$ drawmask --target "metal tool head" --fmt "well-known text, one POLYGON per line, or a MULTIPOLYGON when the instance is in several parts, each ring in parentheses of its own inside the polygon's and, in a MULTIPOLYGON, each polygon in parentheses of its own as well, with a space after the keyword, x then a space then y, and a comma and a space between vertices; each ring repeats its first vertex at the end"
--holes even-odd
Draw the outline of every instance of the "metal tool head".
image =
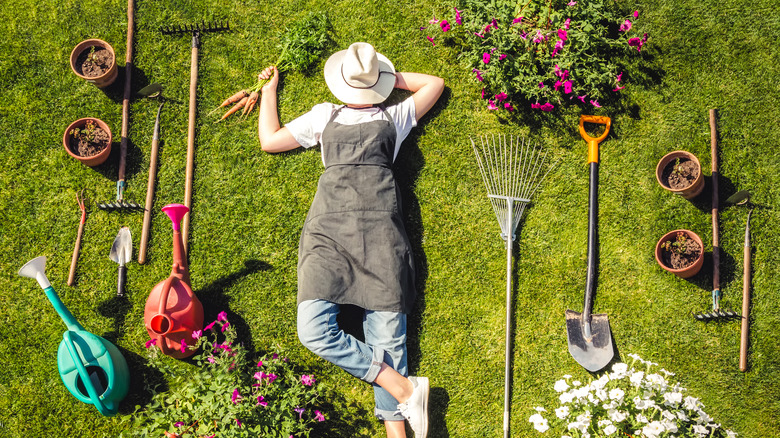
POLYGON ((208 22, 203 21, 199 24, 192 24, 178 25, 164 26, 159 28, 160 32, 166 35, 181 34, 189 33, 190 34, 196 34, 205 32, 230 31, 229 22, 208 22))
POLYGON ((728 204, 735 205, 743 205, 750 204, 751 192, 744 190, 735 193, 724 201, 728 204))
POLYGON ((566 310, 566 318, 568 345, 569 351, 573 358, 588 371, 596 372, 607 366, 614 357, 614 352, 611 333, 607 314, 590 314, 590 321, 584 320, 583 314, 570 310, 566 310))
POLYGON ((144 210, 144 206, 141 205, 136 202, 123 200, 119 200, 115 201, 112 201, 97 203, 97 207, 103 210, 114 211, 135 211, 144 210))
POLYGON ((705 312, 693 315, 696 320, 706 322, 723 321, 728 321, 742 318, 742 316, 736 312, 730 309, 719 309, 709 312, 705 312))
POLYGON ((117 263, 121 266, 128 262, 132 256, 132 239, 129 227, 122 227, 118 233, 114 241, 109 255, 111 260, 117 263))
POLYGON ((144 87, 138 91, 138 95, 149 98, 156 98, 161 96, 163 88, 161 84, 157 83, 153 83, 144 87))

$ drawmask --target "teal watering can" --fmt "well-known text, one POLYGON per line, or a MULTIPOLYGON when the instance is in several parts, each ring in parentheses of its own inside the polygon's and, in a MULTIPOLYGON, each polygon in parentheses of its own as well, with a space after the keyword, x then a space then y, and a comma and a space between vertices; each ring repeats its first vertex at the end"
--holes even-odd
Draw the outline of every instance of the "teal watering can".
POLYGON ((109 416, 116 414, 119 403, 127 395, 129 387, 129 371, 126 360, 115 345, 101 337, 86 331, 63 304, 45 274, 46 256, 41 256, 27 262, 17 273, 21 276, 36 279, 56 311, 69 329, 64 333, 58 349, 57 360, 58 369, 63 382, 72 395, 82 402, 94 405, 102 415, 109 416))

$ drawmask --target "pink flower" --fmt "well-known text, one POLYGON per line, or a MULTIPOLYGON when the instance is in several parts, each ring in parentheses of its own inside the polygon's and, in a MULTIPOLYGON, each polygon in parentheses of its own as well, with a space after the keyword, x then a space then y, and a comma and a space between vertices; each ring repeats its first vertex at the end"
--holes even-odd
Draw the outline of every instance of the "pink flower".
POLYGON ((625 88, 625 86, 617 86, 617 87, 612 90, 612 91, 616 92, 621 90, 625 88))
POLYGON ((261 359, 259 362, 258 360, 257 367, 262 367, 263 365, 263 363, 261 359))
POLYGON ((489 33, 492 27, 492 24, 488 24, 483 30, 484 35, 485 34, 489 33))
POLYGON ((621 25, 619 29, 620 31, 625 32, 629 31, 632 27, 632 23, 631 21, 627 19, 621 25))
POLYGON ((482 38, 486 37, 482 34, 480 33, 476 33, 476 32, 473 34, 479 37, 482 38))
POLYGON ((543 82, 539 82, 538 88, 539 87, 541 89, 543 89, 545 86, 543 82))
POLYGON ((187 347, 187 345, 185 339, 181 339, 181 344, 180 349, 183 354, 186 351, 187 347))
POLYGON ((241 427, 242 425, 241 420, 240 422, 237 418, 236 420, 236 423, 238 427, 241 427))
POLYGON ((225 324, 221 327, 221 331, 224 333, 230 326, 230 324, 229 322, 225 322, 225 324))
POLYGON ((262 380, 264 378, 265 374, 264 372, 257 372, 253 375, 253 379, 254 378, 258 380, 262 380))
POLYGON ((623 72, 620 72, 616 77, 616 81, 619 82, 623 79, 622 78, 623 72))
POLYGON ((149 339, 145 344, 145 348, 147 348, 147 349, 154 345, 156 345, 157 341, 157 339, 149 339))
POLYGON ((577 2, 575 1, 571 1, 566 5, 569 6, 573 6, 577 4, 577 2))
POLYGON ((485 97, 485 89, 483 88, 481 92, 481 98, 484 99, 485 97))
POLYGON ((570 27, 571 18, 567 18, 564 23, 564 24, 563 28, 567 30, 571 28, 570 27))
POLYGON ((508 96, 506 93, 502 92, 494 96, 497 101, 500 102, 505 100, 509 97, 508 96))
POLYGON ((570 80, 563 83, 565 93, 568 94, 572 92, 572 80, 571 82, 570 80))
POLYGON ((315 411, 315 420, 319 422, 321 422, 325 421, 325 417, 320 411, 316 410, 315 411))
POLYGON ((236 405, 237 401, 242 399, 242 398, 237 387, 233 392, 231 398, 232 403, 236 405))
POLYGON ((516 24, 522 21, 524 17, 521 16, 516 18, 512 21, 512 25, 516 24))
POLYGON ((583 95, 581 96, 577 96, 578 99, 583 103, 585 103, 585 99, 587 95, 583 95))
POLYGON ((443 20, 440 22, 440 26, 443 32, 446 32, 451 29, 449 28, 451 27, 449 23, 445 20, 443 20))
POLYGON ((504 102, 504 107, 509 111, 513 111, 514 109, 511 103, 510 102, 506 102, 505 104, 504 102))
POLYGON ((425 37, 433 44, 434 47, 437 44, 434 42, 434 38, 430 36, 425 37))
POLYGON ((490 110, 494 110, 498 109, 498 106, 497 106, 495 101, 493 100, 489 100, 487 109, 490 110))
POLYGON ((301 378, 301 383, 305 386, 312 386, 316 381, 313 375, 302 375, 301 378))
POLYGON ((198 339, 201 337, 202 337, 202 331, 200 330, 196 330, 192 332, 192 338, 197 340, 198 339))
POLYGON ((540 109, 543 111, 549 112, 553 110, 554 109, 554 105, 548 102, 548 103, 543 104, 540 109))
POLYGON ((268 406, 268 402, 264 401, 264 397, 262 396, 258 396, 257 399, 257 405, 264 406, 264 407, 268 406))
POLYGON ((590 102, 593 106, 597 108, 601 108, 601 105, 595 100, 590 100, 590 102))
POLYGON ((435 24, 439 22, 439 20, 434 16, 427 22, 430 24, 435 24))
POLYGON ((212 356, 210 356, 207 358, 208 362, 209 362, 213 364, 216 362, 215 358, 212 356))
POLYGON ((508 56, 505 54, 500 54, 498 60, 500 61, 506 58, 508 56))
POLYGON ((540 30, 537 30, 536 36, 534 37, 533 42, 535 43, 539 43, 547 39, 541 32, 540 30))
POLYGON ((299 419, 303 418, 302 417, 302 415, 305 411, 305 409, 303 408, 297 407, 293 410, 299 414, 299 419))
POLYGON ((559 40, 566 41, 567 39, 567 33, 566 29, 559 29, 558 32, 558 37, 561 39, 559 40))
POLYGON ((554 85, 554 90, 557 91, 558 91, 561 86, 562 86, 562 82, 560 81, 556 81, 554 85))
POLYGON ((227 313, 224 311, 223 311, 218 314, 217 319, 219 321, 227 322, 227 313))
POLYGON ((456 8, 452 8, 455 10, 455 20, 457 25, 461 25, 462 24, 461 15, 461 11, 456 8))
POLYGON ((488 64, 490 61, 490 53, 486 52, 484 52, 482 56, 482 59, 485 64, 488 64))
POLYGON ((211 330, 213 328, 217 321, 215 321, 209 324, 205 327, 204 326, 204 331, 209 330, 211 330))
POLYGON ((476 73, 476 77, 478 81, 482 82, 484 80, 481 74, 482 73, 481 71, 477 69, 473 69, 472 72, 475 73, 476 73))
POLYGON ((180 427, 184 425, 185 423, 180 421, 175 423, 174 422, 174 427, 180 427))
POLYGON ((496 19, 494 17, 491 22, 491 24, 495 29, 499 29, 499 27, 496 19))
POLYGON ((638 18, 639 12, 638 10, 637 10, 633 12, 633 16, 634 18, 638 18))
POLYGON ((636 47, 637 51, 641 51, 641 48, 644 43, 645 42, 641 39, 637 37, 633 37, 628 40, 628 45, 632 47, 636 47))

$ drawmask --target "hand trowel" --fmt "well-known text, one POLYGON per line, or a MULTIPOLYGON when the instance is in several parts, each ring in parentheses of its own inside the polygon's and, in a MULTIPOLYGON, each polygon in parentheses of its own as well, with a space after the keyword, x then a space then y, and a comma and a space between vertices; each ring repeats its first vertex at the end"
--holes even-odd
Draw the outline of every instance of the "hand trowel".
POLYGON ((126 273, 127 269, 125 265, 129 262, 132 256, 132 239, 129 227, 122 227, 114 240, 109 256, 111 260, 119 264, 118 271, 117 296, 122 297, 124 294, 124 290, 126 278, 126 273))

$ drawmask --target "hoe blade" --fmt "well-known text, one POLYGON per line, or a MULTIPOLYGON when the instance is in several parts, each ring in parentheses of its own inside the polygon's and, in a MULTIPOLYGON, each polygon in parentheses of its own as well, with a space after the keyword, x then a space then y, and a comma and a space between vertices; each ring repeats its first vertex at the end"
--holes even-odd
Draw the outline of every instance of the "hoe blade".
POLYGON ((591 314, 590 321, 583 321, 582 314, 571 310, 566 310, 566 320, 569 352, 577 362, 590 372, 596 372, 607 366, 614 356, 611 333, 607 314, 591 314), (585 335, 588 331, 584 324, 590 324, 590 336, 585 335))

